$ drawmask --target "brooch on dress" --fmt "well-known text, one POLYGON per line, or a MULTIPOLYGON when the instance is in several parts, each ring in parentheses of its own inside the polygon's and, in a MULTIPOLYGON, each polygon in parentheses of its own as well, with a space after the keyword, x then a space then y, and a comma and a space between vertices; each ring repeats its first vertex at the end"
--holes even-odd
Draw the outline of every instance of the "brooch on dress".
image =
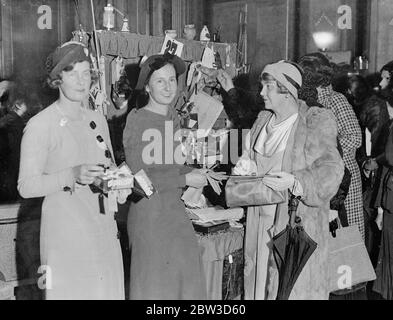
POLYGON ((61 127, 63 127, 67 124, 68 120, 66 117, 62 117, 64 118, 61 118, 60 123, 59 123, 61 127))

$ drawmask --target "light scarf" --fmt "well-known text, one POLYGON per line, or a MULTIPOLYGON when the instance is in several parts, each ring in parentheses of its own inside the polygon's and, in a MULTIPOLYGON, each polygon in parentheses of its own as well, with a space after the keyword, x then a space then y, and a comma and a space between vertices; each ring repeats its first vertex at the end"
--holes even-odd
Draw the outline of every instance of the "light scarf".
POLYGON ((257 141, 254 148, 256 152, 266 157, 271 157, 271 156, 284 150, 290 135, 292 128, 298 117, 298 113, 294 114, 285 120, 277 124, 275 124, 276 115, 273 115, 270 120, 263 128, 257 139, 257 141))

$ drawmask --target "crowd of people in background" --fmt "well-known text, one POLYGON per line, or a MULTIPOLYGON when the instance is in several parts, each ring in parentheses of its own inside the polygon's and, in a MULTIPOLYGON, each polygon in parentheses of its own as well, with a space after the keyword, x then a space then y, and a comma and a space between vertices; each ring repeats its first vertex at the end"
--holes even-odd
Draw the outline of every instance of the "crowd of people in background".
POLYGON ((0 82, 0 173, 0 202, 11 202, 20 199, 17 189, 17 182, 19 170, 20 150, 20 146, 24 127, 28 120, 43 108, 37 97, 34 93, 28 92, 27 88, 21 87, 17 82, 4 80, 0 82))
MULTIPOLYGON (((375 298, 374 292, 384 299, 393 299, 393 186, 393 60, 381 68, 379 77, 348 73, 348 66, 337 66, 320 53, 310 53, 297 60, 296 67, 289 62, 281 62, 266 68, 258 82, 263 86, 262 92, 251 92, 246 74, 232 80, 225 72, 216 79, 221 88, 224 107, 233 129, 255 129, 259 122, 268 126, 266 130, 289 130, 293 124, 311 117, 308 108, 316 107, 322 110, 313 112, 321 118, 321 125, 329 126, 337 140, 327 144, 337 145, 337 150, 324 150, 331 153, 327 157, 336 161, 336 175, 329 178, 334 188, 326 184, 320 186, 328 189, 329 199, 320 199, 309 190, 310 186, 303 185, 301 192, 315 196, 316 201, 330 201, 329 222, 338 217, 343 226, 356 225, 364 240, 377 274, 377 280, 366 289, 366 283, 355 289, 375 298), (273 114, 275 119, 285 113, 283 120, 294 119, 286 128, 276 128, 273 120, 267 120, 273 114), (279 80, 284 69, 294 77, 289 81, 279 80), (279 95, 268 86, 279 81, 279 95), (330 189, 338 189, 337 195, 331 194, 330 189), (328 116, 323 109, 329 110, 334 117, 328 116)), ((139 146, 135 141, 138 126, 161 126, 166 118, 173 120, 173 114, 167 110, 174 97, 158 104, 167 106, 164 111, 155 106, 156 100, 166 98, 159 95, 155 78, 163 72, 173 84, 172 93, 177 91, 177 76, 184 72, 184 63, 179 59, 164 62, 147 74, 140 85, 148 98, 141 108, 126 77, 121 87, 129 98, 127 127, 124 116, 121 123, 116 119, 109 120, 109 129, 102 125, 103 134, 109 145, 115 146, 113 152, 117 161, 126 160, 130 167, 144 168, 163 179, 168 196, 165 202, 147 200, 129 210, 133 213, 129 222, 134 247, 131 273, 131 296, 139 298, 151 297, 200 298, 204 289, 198 281, 200 270, 197 254, 189 254, 198 249, 189 223, 180 219, 183 214, 179 193, 181 185, 206 185, 199 172, 170 167, 173 172, 165 168, 147 168, 138 162, 139 146), (167 231, 158 227, 153 235, 145 232, 152 226, 150 221, 152 214, 146 215, 146 203, 154 210, 170 211, 169 206, 178 208, 172 211, 180 225, 169 224, 184 232, 184 239, 179 238, 178 249, 165 255, 165 251, 172 239, 166 239, 167 231), (170 269, 164 279, 160 276, 169 260, 178 263, 175 257, 181 251, 190 258, 184 266, 189 274, 180 274, 180 268, 173 267, 177 274, 173 276, 170 269), (173 285, 183 276, 193 280, 188 287, 173 285), (124 138, 119 137, 114 125, 125 129, 124 138), (182 294, 167 293, 168 287, 175 292, 187 288, 182 294), (142 233, 138 234, 138 223, 145 226, 142 233), (148 242, 157 249, 145 249, 148 242), (161 233, 160 246, 154 244, 161 233), (162 279, 162 285, 156 287, 158 279, 162 279), (184 177, 180 182, 178 176, 184 177)), ((53 154, 53 166, 42 172, 42 165, 48 165, 48 158, 35 165, 26 158, 21 162, 21 144, 23 132, 29 119, 43 108, 38 98, 11 81, 1 81, 0 86, 0 202, 19 201, 21 197, 17 189, 18 175, 23 196, 47 196, 45 211, 58 210, 58 201, 75 204, 76 212, 85 206, 76 193, 64 194, 63 185, 52 186, 62 197, 51 199, 52 192, 44 185, 51 174, 56 175, 56 165, 60 165, 57 153, 53 154), (36 193, 37 184, 25 186, 39 176, 43 192, 36 193), (34 178, 31 168, 40 170, 34 178), (20 161, 23 174, 19 174, 20 161)), ((56 87, 60 93, 60 100, 49 107, 45 113, 49 118, 43 118, 43 114, 28 125, 24 153, 30 150, 29 159, 37 155, 35 149, 28 149, 26 142, 30 135, 42 134, 41 144, 47 138, 47 147, 54 153, 54 139, 67 139, 61 136, 48 138, 42 130, 46 127, 51 131, 50 121, 62 121, 62 117, 70 118, 69 122, 89 140, 90 127, 79 129, 80 124, 76 118, 81 116, 100 125, 102 120, 89 113, 79 114, 78 107, 85 96, 78 98, 73 108, 67 109, 75 99, 69 96, 72 80, 68 84, 63 81, 75 70, 88 79, 84 86, 90 86, 90 61, 79 46, 71 45, 57 50, 59 69, 55 64, 49 71, 60 80, 56 87), (84 58, 76 57, 72 63, 61 65, 66 50, 73 50, 84 58), (36 123, 41 118, 46 121, 40 124, 36 123)), ((248 248, 263 245, 266 219, 274 219, 277 207, 249 208, 245 255, 256 255, 248 248), (262 238, 256 241, 252 231, 262 234, 262 238)), ((266 289, 268 253, 259 252, 262 265, 254 265, 255 270, 248 271, 245 280, 245 293, 248 299, 265 299, 269 294, 266 289), (258 277, 266 279, 254 287, 258 277)), ((80 185, 88 184, 82 169, 93 158, 105 163, 106 159, 91 149, 91 154, 72 162, 73 171, 66 176, 64 182, 74 180, 80 185)), ((266 154, 273 154, 282 160, 288 140, 278 149, 268 151, 266 145, 253 155, 258 165, 258 172, 265 172, 271 169, 266 167, 266 154)), ((318 287, 313 292, 304 278, 295 292, 295 296, 301 298, 325 298, 327 292, 318 287)), ((43 258, 52 260, 64 278, 62 262, 73 257, 55 253, 46 245, 43 258)), ((97 266, 104 261, 110 266, 113 257, 98 252, 102 249, 98 248, 94 258, 97 266)), ((118 284, 117 291, 101 297, 122 298, 124 293, 121 277, 115 279, 118 284)), ((327 257, 318 252, 310 266, 321 269, 327 257)), ((112 248, 116 259, 115 267, 121 271, 118 243, 113 239, 112 248)), ((97 196, 86 188, 80 187, 87 196, 98 210, 97 196)), ((82 286, 79 295, 85 297, 85 289, 95 285, 79 276, 82 286)), ((295 178, 306 185, 300 170, 294 178, 292 174, 284 176, 293 182, 295 178)), ((51 234, 49 225, 43 237, 59 239, 59 234, 51 234)), ((110 236, 104 232, 99 237, 95 232, 90 239, 105 239, 110 236)), ((75 289, 68 286, 65 296, 72 297, 75 289)), ((105 289, 105 283, 97 288, 97 298, 105 289)), ((314 235, 322 244, 326 240, 317 238, 323 233, 317 230, 314 235)), ((63 229, 64 225, 52 220, 51 224, 63 229)), ((91 262, 85 261, 87 275, 91 262)), ((114 280, 106 272, 106 282, 114 280)), ((327 228, 327 221, 323 221, 322 231, 327 228)), ((79 258, 83 258, 85 251, 81 248, 79 258)), ((65 291, 61 288, 57 293, 62 297, 65 291)), ((295 135, 293 144, 302 140, 295 135)), ((99 221, 104 228, 109 221, 99 221)), ((75 231, 75 225, 70 224, 69 229, 75 231)), ((64 208, 64 217, 70 213, 64 208)), ((299 147, 311 152, 300 143, 299 147)), ((97 269, 97 278, 102 273, 97 269)), ((51 215, 44 215, 49 221, 51 215)), ((53 182, 59 177, 53 176, 53 182)))

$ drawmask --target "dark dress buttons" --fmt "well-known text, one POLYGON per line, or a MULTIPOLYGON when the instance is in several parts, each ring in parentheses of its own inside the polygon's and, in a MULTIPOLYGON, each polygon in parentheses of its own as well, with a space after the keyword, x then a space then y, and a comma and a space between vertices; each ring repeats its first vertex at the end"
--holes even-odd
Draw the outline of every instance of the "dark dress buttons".
POLYGON ((70 192, 71 196, 72 194, 72 189, 68 186, 67 186, 63 188, 63 191, 66 192, 70 192))

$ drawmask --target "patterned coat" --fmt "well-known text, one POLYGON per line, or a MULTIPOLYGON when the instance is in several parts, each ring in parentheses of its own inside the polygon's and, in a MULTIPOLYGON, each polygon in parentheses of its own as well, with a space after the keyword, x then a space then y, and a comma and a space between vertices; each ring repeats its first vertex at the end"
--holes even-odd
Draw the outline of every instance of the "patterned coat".
MULTIPOLYGON (((344 164, 337 148, 337 127, 334 117, 331 112, 317 107, 310 108, 301 100, 298 118, 292 130, 285 151, 281 170, 293 174, 303 187, 303 196, 298 208, 297 214, 301 217, 305 230, 318 245, 315 251, 301 273, 292 291, 290 299, 328 299, 329 294, 328 287, 328 266, 327 268, 329 229, 329 201, 337 192, 344 173, 344 164)), ((258 117, 250 133, 250 148, 247 155, 252 159, 256 158, 253 147, 262 129, 271 117, 271 113, 263 110, 258 117)), ((288 206, 287 201, 278 205, 275 218, 274 234, 281 232, 286 226, 288 222, 288 206)), ((278 272, 271 254, 271 261, 268 275, 267 290, 269 299, 275 299, 278 286, 278 272)), ((249 259, 246 255, 246 268, 249 259)))
POLYGON ((343 150, 343 158, 345 166, 351 171, 351 182, 348 194, 345 203, 349 225, 357 225, 364 240, 365 235, 363 210, 362 187, 361 177, 359 167, 356 160, 356 151, 362 144, 362 136, 361 129, 354 111, 352 107, 347 100, 345 96, 332 90, 331 86, 322 89, 322 90, 318 95, 318 102, 328 109, 332 111, 336 119, 338 127, 338 138, 343 150))

